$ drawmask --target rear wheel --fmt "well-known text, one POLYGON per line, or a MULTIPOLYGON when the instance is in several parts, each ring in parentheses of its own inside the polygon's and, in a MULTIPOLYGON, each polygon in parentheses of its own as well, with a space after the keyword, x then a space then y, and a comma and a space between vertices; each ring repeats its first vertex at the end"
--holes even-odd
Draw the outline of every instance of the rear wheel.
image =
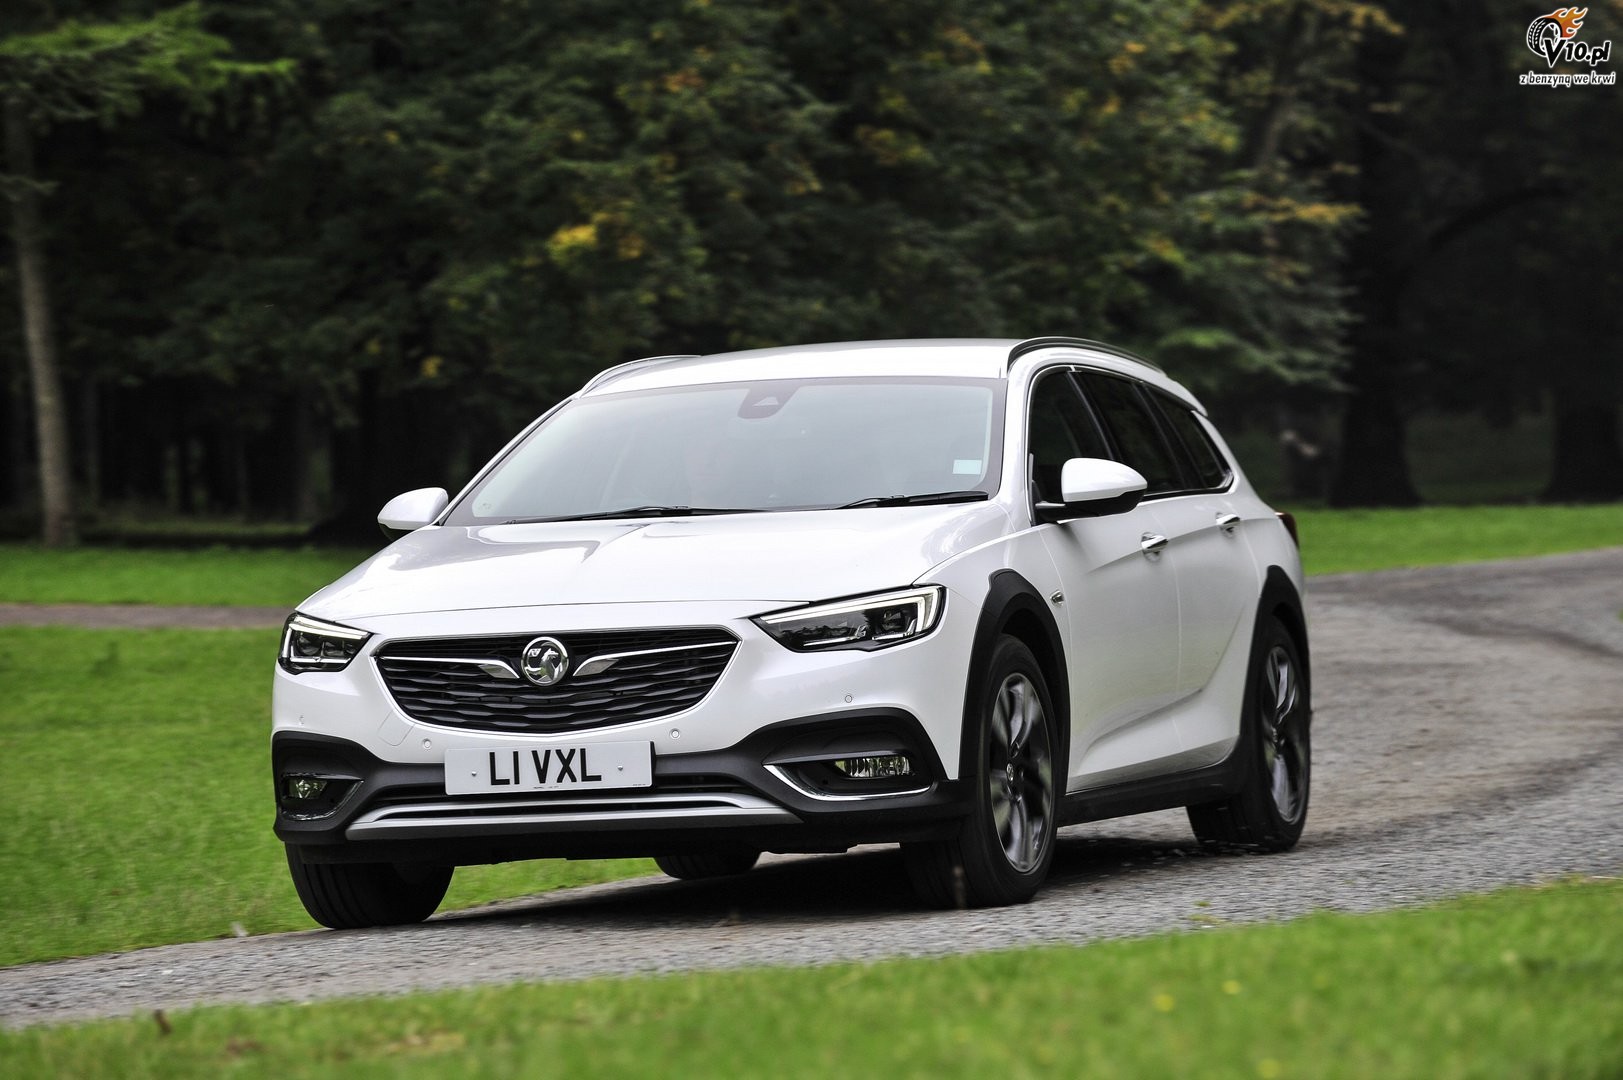
POLYGON ((964 777, 973 787, 973 804, 956 837, 951 840, 903 845, 904 859, 915 890, 923 901, 936 907, 981 907, 1028 902, 1047 877, 1052 859, 1056 830, 1053 711, 1044 676, 1031 651, 1014 637, 1002 637, 995 650, 978 711, 974 758, 964 763, 964 777))
POLYGON ((1226 800, 1187 808, 1195 836, 1209 846, 1279 852, 1294 847, 1306 823, 1311 771, 1309 687, 1294 639, 1277 619, 1268 620, 1253 651, 1249 697, 1242 723, 1240 753, 1246 755, 1246 778, 1240 790, 1226 800))
POLYGON ((332 929, 347 929, 416 923, 432 914, 446 894, 453 872, 451 867, 399 866, 393 864, 341 863, 305 863, 295 847, 287 846, 287 860, 293 882, 304 907, 315 921, 332 929))
POLYGON ((661 871, 673 878, 685 880, 694 880, 739 875, 753 868, 760 856, 760 852, 746 849, 723 849, 689 854, 656 856, 655 861, 661 871))

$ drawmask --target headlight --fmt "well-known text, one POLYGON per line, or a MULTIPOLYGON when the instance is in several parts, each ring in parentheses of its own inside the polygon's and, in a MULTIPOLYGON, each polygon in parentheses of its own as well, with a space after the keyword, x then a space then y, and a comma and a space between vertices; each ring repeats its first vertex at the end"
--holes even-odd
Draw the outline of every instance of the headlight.
POLYGON ((283 669, 293 673, 318 670, 338 670, 348 665, 371 635, 365 631, 312 619, 295 612, 285 624, 279 660, 283 669))
POLYGON ((936 626, 943 606, 944 590, 941 586, 925 586, 920 588, 856 598, 794 609, 755 617, 755 623, 781 644, 796 651, 822 651, 836 649, 879 649, 924 635, 936 626))

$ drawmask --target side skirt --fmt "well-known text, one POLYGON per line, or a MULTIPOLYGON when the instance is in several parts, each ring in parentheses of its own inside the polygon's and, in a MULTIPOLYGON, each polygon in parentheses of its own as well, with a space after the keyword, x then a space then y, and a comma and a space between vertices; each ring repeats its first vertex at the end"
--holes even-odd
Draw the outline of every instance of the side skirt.
POLYGON ((1066 795, 1061 801, 1058 823, 1066 825, 1182 807, 1224 799, 1237 792, 1245 779, 1244 748, 1247 740, 1240 738, 1224 760, 1214 764, 1152 778, 1132 780, 1066 795))

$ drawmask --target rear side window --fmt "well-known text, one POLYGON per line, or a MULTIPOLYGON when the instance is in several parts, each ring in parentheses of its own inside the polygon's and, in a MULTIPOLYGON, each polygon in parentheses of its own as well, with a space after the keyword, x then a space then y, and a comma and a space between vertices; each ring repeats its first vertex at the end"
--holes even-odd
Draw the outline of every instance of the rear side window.
POLYGON ((1149 395, 1155 402, 1168 425, 1182 445, 1198 486, 1201 490, 1217 490, 1227 486, 1231 478, 1230 468, 1203 425, 1188 407, 1162 394, 1153 392, 1149 395))
POLYGON ((1175 452, 1166 440, 1147 403, 1130 381, 1108 376, 1088 374, 1083 377, 1084 386, 1102 421, 1112 437, 1118 452, 1114 457, 1141 473, 1147 481, 1147 494, 1158 494, 1186 489, 1175 452))

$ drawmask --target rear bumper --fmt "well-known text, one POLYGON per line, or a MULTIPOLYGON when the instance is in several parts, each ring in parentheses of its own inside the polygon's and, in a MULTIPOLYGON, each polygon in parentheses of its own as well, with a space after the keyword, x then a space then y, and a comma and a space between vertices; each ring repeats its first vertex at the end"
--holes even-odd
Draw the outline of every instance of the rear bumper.
POLYGON ((278 731, 272 739, 272 766, 278 796, 288 775, 325 776, 341 794, 330 806, 299 806, 279 797, 275 833, 309 862, 409 862, 463 865, 547 857, 585 858, 650 856, 733 846, 780 852, 835 851, 862 843, 922 840, 949 834, 965 810, 962 782, 948 779, 925 731, 915 718, 899 709, 880 709, 794 719, 766 727, 726 750, 655 756, 652 787, 613 791, 447 796, 443 765, 387 762, 353 741, 309 733, 278 731), (869 784, 823 784, 815 761, 871 753, 904 753, 914 765, 912 776, 869 784))

